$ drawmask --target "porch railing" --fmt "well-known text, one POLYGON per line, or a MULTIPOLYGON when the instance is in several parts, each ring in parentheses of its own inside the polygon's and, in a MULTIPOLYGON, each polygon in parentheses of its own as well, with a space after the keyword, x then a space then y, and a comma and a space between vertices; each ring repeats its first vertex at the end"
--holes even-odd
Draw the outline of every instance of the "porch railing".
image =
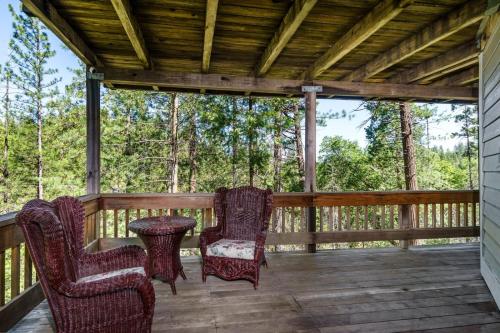
MULTIPOLYGON (((267 240, 269 246, 347 242, 405 240, 420 239, 470 237, 479 236, 479 191, 405 191, 399 192, 298 193, 275 193, 274 198, 274 207, 267 240), (316 209, 315 231, 310 233, 306 222, 306 208, 316 209)), ((213 206, 213 194, 102 194, 82 197, 86 211, 85 240, 89 250, 108 249, 122 244, 141 243, 138 239, 126 229, 127 224, 138 217, 175 214, 194 217, 198 222, 195 230, 184 239, 182 248, 197 248, 199 234, 203 228, 216 224, 213 206)), ((37 282, 31 260, 25 248, 22 233, 15 224, 15 213, 0 215, 0 307, 0 331, 5 331, 43 299, 43 294, 37 282)))

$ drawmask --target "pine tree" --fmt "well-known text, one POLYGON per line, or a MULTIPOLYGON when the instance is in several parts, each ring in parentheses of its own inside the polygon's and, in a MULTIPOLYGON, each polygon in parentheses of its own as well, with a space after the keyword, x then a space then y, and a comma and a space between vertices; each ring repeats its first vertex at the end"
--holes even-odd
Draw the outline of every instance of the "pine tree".
POLYGON ((55 96, 58 91, 54 89, 60 79, 52 77, 58 72, 56 70, 47 67, 47 61, 55 55, 55 51, 53 51, 49 42, 45 27, 35 18, 29 17, 24 14, 18 14, 10 4, 9 9, 13 18, 13 23, 14 33, 10 41, 9 46, 12 51, 11 56, 12 63, 15 65, 13 73, 13 80, 22 93, 20 96, 20 101, 24 110, 26 115, 36 124, 37 140, 36 150, 37 178, 37 198, 43 198, 43 117, 45 112, 47 100, 55 96))
POLYGON ((4 132, 3 133, 3 161, 1 171, 0 180, 0 184, 3 192, 2 195, 2 200, 4 204, 8 204, 9 190, 9 181, 8 183, 9 175, 9 131, 11 111, 11 100, 10 93, 11 95, 12 77, 12 68, 8 62, 3 69, 0 66, 0 80, 5 86, 5 93, 2 99, 3 113, 4 132))

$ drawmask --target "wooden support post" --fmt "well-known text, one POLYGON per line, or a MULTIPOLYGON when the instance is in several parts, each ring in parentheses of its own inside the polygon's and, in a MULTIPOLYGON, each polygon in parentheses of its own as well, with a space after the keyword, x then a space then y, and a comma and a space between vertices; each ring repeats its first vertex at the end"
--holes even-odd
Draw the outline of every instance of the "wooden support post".
POLYGON ((99 75, 96 73, 91 73, 88 69, 87 73, 86 86, 86 93, 87 97, 86 102, 86 115, 87 119, 86 123, 87 155, 87 194, 93 194, 100 193, 100 86, 99 75))
MULTIPOLYGON (((316 192, 316 92, 321 91, 321 87, 311 86, 305 86, 301 88, 305 95, 306 112, 305 117, 305 173, 304 192, 316 192)), ((307 232, 316 232, 316 211, 315 207, 308 207, 306 211, 306 216, 307 232)), ((316 253, 316 245, 314 242, 307 245, 307 251, 310 253, 316 253)))

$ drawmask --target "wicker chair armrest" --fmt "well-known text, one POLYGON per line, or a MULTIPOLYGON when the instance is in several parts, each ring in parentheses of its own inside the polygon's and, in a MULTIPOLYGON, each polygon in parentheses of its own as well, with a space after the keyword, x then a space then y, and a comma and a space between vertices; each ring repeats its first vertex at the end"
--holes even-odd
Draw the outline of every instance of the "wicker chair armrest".
POLYGON ((130 273, 119 276, 112 277, 96 281, 79 283, 77 282, 66 281, 57 286, 56 290, 67 297, 74 298, 91 298, 100 295, 118 293, 127 290, 136 290, 140 295, 144 308, 144 315, 151 315, 154 310, 155 296, 154 289, 149 279, 144 275, 137 273, 130 273))
POLYGON ((266 240, 267 234, 268 233, 264 231, 262 232, 257 234, 256 237, 255 243, 254 260, 259 262, 264 254, 264 248, 266 240))
POLYGON ((223 238, 222 234, 221 233, 222 229, 220 225, 216 225, 218 226, 205 228, 201 233, 199 238, 201 251, 203 256, 205 255, 207 246, 223 238))
POLYGON ((87 253, 80 258, 80 277, 97 274, 110 271, 115 270, 133 267, 143 267, 147 270, 147 256, 145 250, 138 246, 134 245, 129 245, 95 253, 87 253))

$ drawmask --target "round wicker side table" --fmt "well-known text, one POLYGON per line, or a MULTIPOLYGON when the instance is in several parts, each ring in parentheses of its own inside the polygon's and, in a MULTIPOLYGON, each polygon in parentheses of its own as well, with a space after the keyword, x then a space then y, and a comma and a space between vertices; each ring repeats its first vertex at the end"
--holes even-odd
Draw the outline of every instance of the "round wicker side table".
POLYGON ((172 292, 175 296, 176 292, 175 281, 179 274, 186 279, 180 259, 180 247, 182 239, 187 231, 195 227, 196 223, 194 219, 180 216, 158 216, 156 217, 148 217, 133 221, 128 226, 129 230, 136 233, 144 243, 146 247, 148 255, 149 271, 151 276, 159 279, 170 284, 172 292))

